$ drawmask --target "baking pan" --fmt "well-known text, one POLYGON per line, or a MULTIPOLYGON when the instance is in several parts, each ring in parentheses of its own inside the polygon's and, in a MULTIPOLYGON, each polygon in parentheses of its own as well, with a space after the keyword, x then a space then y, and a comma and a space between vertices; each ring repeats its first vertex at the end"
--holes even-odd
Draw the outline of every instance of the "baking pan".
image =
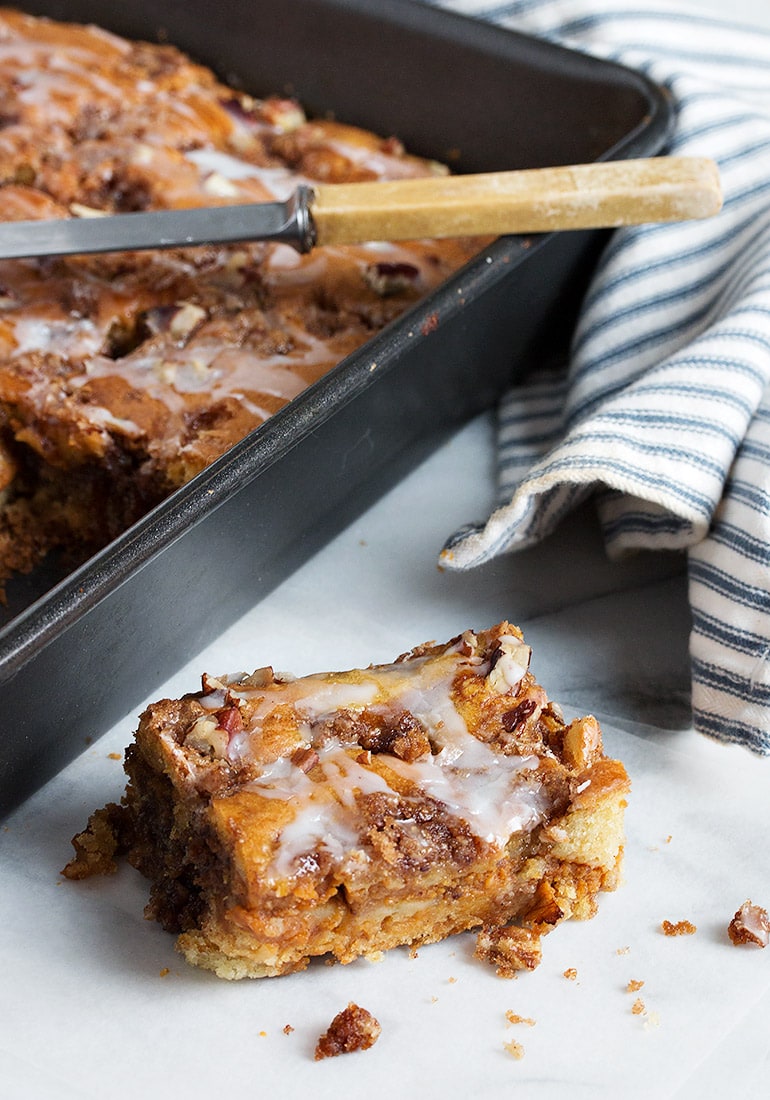
MULTIPOLYGON (((6 813, 136 705, 357 515, 458 426, 488 406, 532 364, 565 343, 604 235, 593 231, 528 238, 502 237, 466 267, 75 572, 58 579, 55 570, 11 584, 6 622, 0 631, 0 815, 6 813)), ((410 0, 220 0, 213 16, 209 0, 126 0, 108 7, 100 0, 53 0, 17 5, 32 14, 99 24, 126 36, 172 42, 252 94, 295 94, 309 111, 398 136, 415 152, 450 162, 456 171, 490 171, 656 154, 664 148, 673 116, 665 93, 638 73, 410 0)))

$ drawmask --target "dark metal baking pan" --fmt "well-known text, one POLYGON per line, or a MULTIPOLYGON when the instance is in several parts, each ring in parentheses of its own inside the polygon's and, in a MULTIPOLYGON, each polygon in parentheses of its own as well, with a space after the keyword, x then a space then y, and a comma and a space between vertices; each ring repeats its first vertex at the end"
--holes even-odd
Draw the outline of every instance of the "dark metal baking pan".
MULTIPOLYGON (((124 715, 336 533, 458 426, 489 405, 529 366, 568 339, 578 303, 604 236, 582 231, 531 238, 502 237, 447 283, 340 365, 76 572, 52 584, 41 576, 10 586, 10 616, 0 633, 0 815, 6 813, 124 715)), ((640 74, 483 23, 405 0, 219 0, 214 13, 208 0, 126 0, 107 7, 99 0, 52 0, 18 5, 31 13, 101 25, 127 36, 172 42, 254 94, 294 93, 311 114, 324 114, 400 137, 415 152, 451 161, 456 171, 489 171, 655 154, 665 146, 672 117, 667 96, 640 74)))

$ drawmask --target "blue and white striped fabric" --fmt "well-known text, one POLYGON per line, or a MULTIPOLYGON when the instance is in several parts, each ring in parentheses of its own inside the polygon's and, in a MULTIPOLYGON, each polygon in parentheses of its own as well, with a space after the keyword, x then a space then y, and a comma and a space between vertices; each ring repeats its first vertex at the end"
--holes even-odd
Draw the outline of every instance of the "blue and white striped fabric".
POLYGON ((671 153, 712 157, 719 164, 725 198, 723 212, 708 221, 620 230, 613 235, 585 301, 565 375, 537 378, 502 401, 499 433, 500 505, 485 525, 458 532, 441 558, 447 567, 464 569, 543 538, 584 496, 595 494, 610 555, 636 548, 686 549, 693 624, 691 639, 693 718, 697 730, 770 754, 770 34, 656 0, 522 0, 496 4, 486 0, 447 0, 446 6, 637 68, 671 91, 678 112, 671 153))

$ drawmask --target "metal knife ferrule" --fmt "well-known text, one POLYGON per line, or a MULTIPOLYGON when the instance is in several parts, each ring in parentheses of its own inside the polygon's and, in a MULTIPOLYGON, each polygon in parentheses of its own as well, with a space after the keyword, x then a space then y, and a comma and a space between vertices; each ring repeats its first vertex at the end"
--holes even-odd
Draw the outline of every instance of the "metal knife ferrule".
POLYGON ((312 250, 316 244, 316 228, 311 211, 311 207, 314 196, 314 190, 308 185, 300 184, 285 204, 288 217, 285 236, 275 238, 293 246, 301 253, 306 253, 312 250))

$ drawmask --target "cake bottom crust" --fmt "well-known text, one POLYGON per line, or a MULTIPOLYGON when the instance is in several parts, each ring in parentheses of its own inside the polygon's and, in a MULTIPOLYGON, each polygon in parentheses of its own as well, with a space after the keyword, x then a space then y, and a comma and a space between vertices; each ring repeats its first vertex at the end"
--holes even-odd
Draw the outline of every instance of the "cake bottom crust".
POLYGON ((520 894, 517 902, 505 907, 496 898, 470 893, 464 897, 405 901, 371 909, 365 916, 341 915, 331 905, 326 913, 315 913, 313 930, 300 937, 278 933, 271 937, 263 936, 260 921, 243 912, 205 920, 202 927, 179 934, 176 947, 190 964, 211 971, 226 980, 280 976, 304 970, 314 960, 326 957, 345 964, 361 957, 378 962, 386 952, 403 945, 413 950, 464 932, 493 933, 513 927, 525 929, 528 955, 501 958, 499 951, 478 951, 477 956, 496 964, 500 976, 509 976, 514 970, 535 968, 529 961, 533 949, 539 963, 541 938, 563 919, 587 919, 595 915, 599 893, 617 888, 622 854, 618 852, 616 864, 611 870, 567 863, 555 864, 544 875, 537 859, 523 868, 518 880, 520 894))

